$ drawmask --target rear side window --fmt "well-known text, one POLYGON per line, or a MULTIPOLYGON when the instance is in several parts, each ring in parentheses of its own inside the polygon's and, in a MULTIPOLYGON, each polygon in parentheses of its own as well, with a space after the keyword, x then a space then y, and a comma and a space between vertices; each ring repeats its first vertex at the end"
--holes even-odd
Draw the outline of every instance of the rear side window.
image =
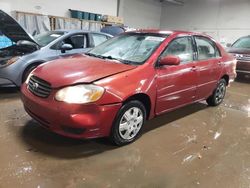
POLYGON ((191 37, 181 37, 176 39, 175 39, 172 41, 170 43, 167 47, 166 49, 161 56, 162 57, 164 57, 170 55, 178 56, 180 59, 182 64, 190 62, 194 61, 193 60, 193 50, 192 41, 191 37))
POLYGON ((96 34, 92 34, 94 42, 95 47, 96 46, 106 41, 108 38, 106 35, 96 34))
POLYGON ((197 46, 198 56, 198 60, 205 60, 209 59, 216 58, 220 57, 220 53, 217 47, 214 42, 207 38, 203 37, 195 37, 196 44, 197 46))

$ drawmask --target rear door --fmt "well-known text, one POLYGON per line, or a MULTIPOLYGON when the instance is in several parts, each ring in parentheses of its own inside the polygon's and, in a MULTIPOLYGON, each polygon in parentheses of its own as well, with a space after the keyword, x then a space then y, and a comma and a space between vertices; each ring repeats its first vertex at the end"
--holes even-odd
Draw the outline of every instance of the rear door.
POLYGON ((194 38, 196 45, 197 54, 196 58, 197 62, 196 63, 197 69, 199 76, 197 87, 197 100, 201 99, 206 98, 212 93, 215 88, 218 81, 221 75, 222 68, 221 67, 223 62, 220 54, 219 50, 214 42, 210 39, 206 37, 200 36, 194 36, 194 38))
POLYGON ((161 56, 162 57, 170 55, 178 56, 181 60, 181 64, 176 66, 164 66, 158 67, 157 72, 157 93, 156 110, 156 114, 160 114, 162 113, 193 102, 196 96, 196 90, 197 80, 198 76, 196 70, 196 63, 193 61, 194 59, 193 39, 189 36, 184 37, 180 37, 175 39, 171 41, 161 56))

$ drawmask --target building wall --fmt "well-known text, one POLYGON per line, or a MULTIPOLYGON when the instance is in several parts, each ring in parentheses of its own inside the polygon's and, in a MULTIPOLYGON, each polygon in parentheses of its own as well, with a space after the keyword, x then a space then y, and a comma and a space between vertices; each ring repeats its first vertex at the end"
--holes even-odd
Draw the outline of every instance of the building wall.
POLYGON ((250 14, 250 1, 248 0, 196 0, 186 0, 184 6, 171 5, 166 3, 164 3, 162 10, 160 27, 163 29, 174 29, 189 30, 194 31, 205 32, 209 34, 219 40, 223 43, 230 43, 234 42, 237 38, 243 35, 250 35, 250 26, 249 22, 250 14))
POLYGON ((120 6, 119 15, 124 18, 125 25, 136 28, 159 28, 160 26, 161 12, 161 6, 162 4, 158 1, 160 0, 121 0, 120 6))
MULTIPOLYGON (((231 43, 241 36, 250 34, 250 27, 249 23, 250 11, 250 0, 185 0, 184 6, 173 5, 168 3, 160 3, 159 0, 120 0, 119 16, 124 18, 125 25, 136 28, 151 28, 174 29, 188 30, 201 32, 205 32, 224 43, 231 43)), ((73 9, 117 16, 117 0, 74 0, 74 3, 70 0, 53 1, 49 0, 0 0, 0 8, 9 13, 15 10, 39 13, 58 16, 68 17, 69 13, 68 8, 73 9)))
MULTIPOLYGON (((72 9, 104 14, 116 16, 117 14, 117 0, 62 0, 58 1, 44 0, 0 0, 0 8, 10 14, 11 12, 15 10, 27 12, 39 13, 47 15, 52 15, 66 17, 70 16, 68 9, 72 9)), ((124 17, 125 25, 136 28, 160 28, 161 10, 161 3, 157 0, 120 0, 119 16, 124 17)))
POLYGON ((112 15, 116 16, 117 12, 117 0, 58 0, 23 0, 0 0, 0 9, 2 9, 8 13, 10 13, 15 10, 28 12, 39 13, 49 15, 59 16, 66 17, 70 16, 68 9, 71 9, 91 12, 96 13, 112 15))

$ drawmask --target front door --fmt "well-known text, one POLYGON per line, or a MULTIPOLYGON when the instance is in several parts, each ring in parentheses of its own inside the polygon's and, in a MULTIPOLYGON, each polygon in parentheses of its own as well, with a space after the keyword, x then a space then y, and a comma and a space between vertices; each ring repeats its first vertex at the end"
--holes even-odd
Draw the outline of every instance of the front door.
POLYGON ((188 36, 174 39, 167 47, 161 56, 164 57, 169 55, 173 55, 178 56, 181 60, 180 65, 174 66, 162 66, 158 67, 157 72, 157 92, 156 113, 157 115, 184 105, 191 103, 195 100, 196 94, 196 89, 197 81, 198 77, 196 69, 196 63, 192 60, 194 60, 194 54, 192 38, 188 36))

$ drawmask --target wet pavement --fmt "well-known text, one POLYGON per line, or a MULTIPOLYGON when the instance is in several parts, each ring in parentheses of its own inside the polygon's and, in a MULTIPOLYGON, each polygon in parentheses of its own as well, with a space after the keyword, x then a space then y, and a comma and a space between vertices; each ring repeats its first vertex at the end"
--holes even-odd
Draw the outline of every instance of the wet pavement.
POLYGON ((14 89, 6 89, 0 88, 0 188, 18 187, 33 188, 60 188, 64 187, 69 188, 81 187, 100 188, 112 187, 137 188, 190 188, 198 187, 207 188, 250 188, 250 81, 240 81, 232 84, 228 91, 224 103, 218 107, 207 107, 205 103, 197 103, 169 113, 151 120, 145 125, 143 136, 133 144, 119 148, 111 145, 107 139, 100 139, 84 141, 68 139, 54 134, 43 129, 24 112, 20 99, 18 91, 14 89))

